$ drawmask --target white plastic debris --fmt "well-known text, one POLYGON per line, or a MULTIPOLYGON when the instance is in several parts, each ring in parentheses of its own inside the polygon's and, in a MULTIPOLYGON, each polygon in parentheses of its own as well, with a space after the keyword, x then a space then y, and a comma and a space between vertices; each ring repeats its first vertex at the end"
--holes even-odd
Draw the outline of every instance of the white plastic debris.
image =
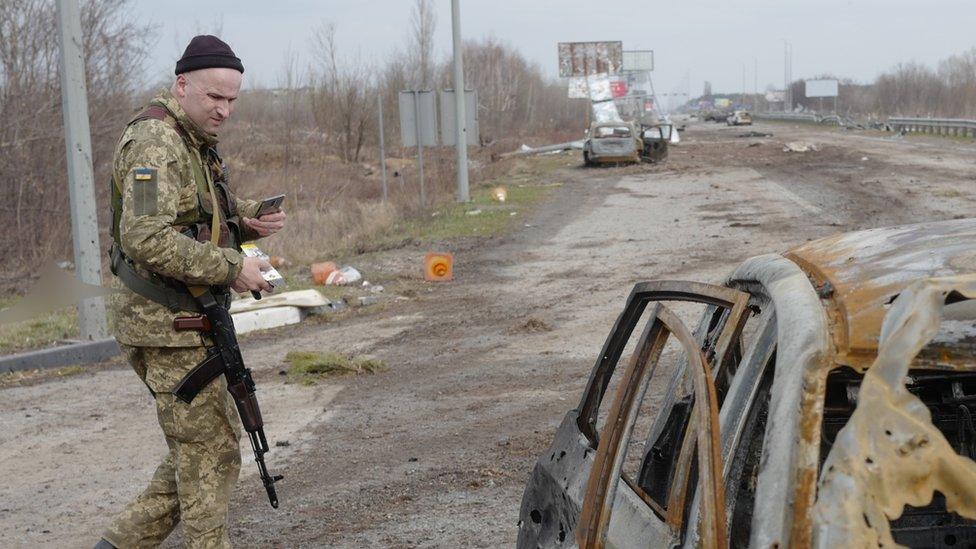
POLYGON ((351 266, 344 266, 341 269, 331 272, 326 280, 326 285, 345 285, 357 282, 363 278, 360 272, 351 266))
POLYGON ((817 146, 811 143, 801 142, 790 142, 785 144, 783 150, 785 152, 794 152, 801 153, 819 150, 817 146))

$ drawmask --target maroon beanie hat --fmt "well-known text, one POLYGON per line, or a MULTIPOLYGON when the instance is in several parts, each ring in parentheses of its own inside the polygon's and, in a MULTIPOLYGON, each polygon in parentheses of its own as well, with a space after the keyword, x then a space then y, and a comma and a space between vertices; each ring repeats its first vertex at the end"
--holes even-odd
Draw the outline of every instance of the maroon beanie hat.
POLYGON ((244 68, 240 59, 236 57, 230 46, 215 36, 209 35, 198 35, 193 38, 186 48, 181 58, 176 62, 175 75, 206 68, 229 68, 244 73, 244 68))

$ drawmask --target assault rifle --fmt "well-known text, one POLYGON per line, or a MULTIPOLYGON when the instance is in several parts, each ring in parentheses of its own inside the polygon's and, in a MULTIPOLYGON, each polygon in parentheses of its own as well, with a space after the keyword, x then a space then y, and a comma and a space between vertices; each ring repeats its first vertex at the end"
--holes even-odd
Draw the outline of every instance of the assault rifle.
POLYGON ((255 391, 256 387, 249 369, 244 365, 231 316, 228 309, 217 302, 211 290, 204 287, 189 287, 190 292, 195 298, 203 312, 202 316, 182 317, 174 319, 174 328, 178 331, 189 330, 200 331, 211 336, 214 345, 207 348, 207 358, 186 374, 174 391, 175 396, 189 404, 196 395, 218 377, 224 375, 227 382, 227 389, 233 397, 244 428, 248 434, 262 481, 272 507, 278 508, 278 500, 274 483, 283 479, 282 475, 270 475, 264 461, 264 455, 269 449, 263 427, 263 421, 255 391))

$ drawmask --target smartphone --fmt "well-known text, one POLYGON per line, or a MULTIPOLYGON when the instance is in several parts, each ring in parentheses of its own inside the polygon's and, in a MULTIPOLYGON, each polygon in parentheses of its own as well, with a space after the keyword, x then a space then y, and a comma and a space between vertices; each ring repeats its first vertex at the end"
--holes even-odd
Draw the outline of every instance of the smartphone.
POLYGON ((264 215, 274 213, 280 210, 281 205, 286 195, 284 194, 274 196, 263 199, 255 218, 260 217, 264 215))

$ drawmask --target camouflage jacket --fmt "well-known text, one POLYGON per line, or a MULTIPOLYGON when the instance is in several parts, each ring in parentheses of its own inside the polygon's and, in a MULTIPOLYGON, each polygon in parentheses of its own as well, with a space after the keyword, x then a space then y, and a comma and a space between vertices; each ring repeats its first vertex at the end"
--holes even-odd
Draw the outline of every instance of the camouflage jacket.
MULTIPOLYGON (((140 275, 148 275, 148 271, 186 283, 200 285, 230 285, 242 268, 242 256, 221 231, 220 247, 209 242, 210 217, 206 213, 212 207, 209 195, 198 192, 194 163, 201 164, 216 180, 221 167, 210 165, 206 151, 216 146, 216 136, 206 133, 190 120, 169 91, 163 91, 152 101, 163 105, 179 127, 175 128, 171 121, 146 118, 129 123, 117 144, 113 159, 114 180, 121 187, 122 203, 118 244, 140 275), (188 236, 183 224, 188 221, 200 221, 207 233, 195 238, 188 236)), ((194 314, 187 312, 176 312, 134 293, 116 279, 113 284, 121 291, 112 297, 116 338, 121 343, 133 346, 168 347, 201 346, 200 334, 193 332, 176 332, 172 326, 173 317, 194 314)), ((226 214, 254 217, 260 202, 236 199, 227 187, 223 185, 221 221, 226 214)), ((244 240, 258 236, 245 231, 244 240)))

